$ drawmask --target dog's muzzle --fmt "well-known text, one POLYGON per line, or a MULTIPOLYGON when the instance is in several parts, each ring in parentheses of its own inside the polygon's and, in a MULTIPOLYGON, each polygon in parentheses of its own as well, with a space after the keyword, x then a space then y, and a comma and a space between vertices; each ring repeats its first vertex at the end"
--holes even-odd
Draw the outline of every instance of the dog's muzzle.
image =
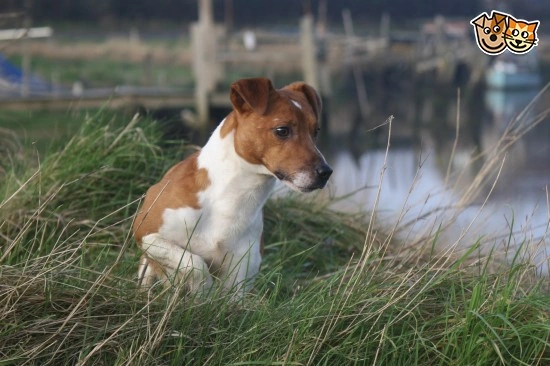
POLYGON ((333 171, 326 162, 322 161, 313 168, 299 170, 291 174, 287 174, 280 170, 274 172, 274 175, 281 181, 288 185, 291 189, 302 192, 310 192, 315 190, 324 188, 333 171))

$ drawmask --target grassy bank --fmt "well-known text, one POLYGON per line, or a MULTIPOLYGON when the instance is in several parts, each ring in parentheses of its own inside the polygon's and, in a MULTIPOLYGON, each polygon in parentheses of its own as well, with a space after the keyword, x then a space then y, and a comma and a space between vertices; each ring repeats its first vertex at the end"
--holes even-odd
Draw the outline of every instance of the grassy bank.
MULTIPOLYGON (((48 57, 44 56, 33 56, 32 61, 32 71, 47 81, 58 84, 71 86, 75 81, 83 82, 86 88, 109 87, 114 87, 118 85, 147 86, 153 85, 158 86, 174 85, 191 87, 193 81, 190 68, 175 64, 165 64, 157 67, 153 67, 145 62, 116 60, 106 57, 98 59, 94 58, 86 59, 59 59, 53 56, 48 57)), ((9 58, 16 65, 21 65, 21 55, 14 55, 9 58)))
POLYGON ((219 294, 207 299, 190 298, 177 289, 157 289, 145 294, 136 292, 135 275, 138 253, 129 235, 131 220, 141 194, 172 164, 189 151, 182 145, 161 143, 159 131, 151 121, 134 120, 120 124, 102 113, 88 117, 80 132, 41 159, 20 152, 0 161, 4 171, 0 186, 0 365, 63 365, 67 364, 119 365, 163 364, 276 365, 349 365, 353 364, 402 365, 542 365, 550 363, 550 295, 528 266, 517 263, 498 273, 490 273, 485 266, 467 267, 464 257, 417 257, 397 251, 386 234, 368 226, 364 217, 334 212, 318 201, 283 198, 270 201, 266 208, 266 255, 253 293, 236 305, 219 294))

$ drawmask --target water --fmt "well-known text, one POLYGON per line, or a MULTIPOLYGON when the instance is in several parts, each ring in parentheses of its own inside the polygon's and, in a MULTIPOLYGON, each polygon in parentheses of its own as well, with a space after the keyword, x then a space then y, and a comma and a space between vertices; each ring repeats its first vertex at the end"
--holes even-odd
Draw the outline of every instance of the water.
MULTIPOLYGON (((406 246, 416 243, 440 230, 438 244, 440 250, 451 247, 466 248, 481 238, 482 250, 487 253, 494 246, 510 260, 521 247, 522 257, 536 264, 541 274, 549 275, 550 241, 549 219, 550 211, 548 194, 550 189, 550 122, 547 117, 533 128, 533 119, 548 107, 549 95, 543 95, 518 122, 512 122, 537 95, 537 90, 507 91, 478 91, 468 97, 475 102, 461 104, 461 128, 457 145, 453 154, 453 139, 440 131, 430 132, 423 128, 417 134, 417 140, 404 144, 392 144, 387 153, 385 146, 359 151, 349 146, 360 146, 366 135, 359 137, 356 129, 346 143, 338 143, 339 149, 333 146, 329 159, 334 169, 331 184, 332 193, 337 196, 351 194, 349 198, 339 203, 338 208, 348 210, 375 210, 378 221, 389 230, 397 228, 396 234, 406 246), (495 158, 473 159, 481 151, 493 149, 503 135, 512 125, 516 134, 532 129, 503 153, 496 154, 495 158), (495 161, 492 173, 468 194, 468 190, 487 161, 495 161)), ((427 118, 420 124, 443 129, 442 125, 456 118, 456 99, 447 97, 447 107, 422 107, 423 112, 408 114, 427 118)), ((391 127, 398 135, 401 124, 406 113, 395 117, 391 127)), ((424 100, 417 105, 437 106, 440 101, 424 100)), ((354 126, 339 131, 345 136, 354 126)), ((383 121, 383 115, 371 117, 383 121)), ((388 134, 384 131, 381 141, 385 140, 388 134)), ((371 107, 376 108, 376 100, 371 107)))

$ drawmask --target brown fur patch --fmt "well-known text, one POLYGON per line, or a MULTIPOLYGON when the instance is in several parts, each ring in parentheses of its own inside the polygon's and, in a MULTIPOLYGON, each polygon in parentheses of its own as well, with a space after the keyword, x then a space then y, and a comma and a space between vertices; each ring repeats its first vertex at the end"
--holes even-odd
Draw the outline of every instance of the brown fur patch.
POLYGON ((243 113, 253 111, 259 115, 264 115, 270 103, 275 90, 274 89, 271 81, 266 78, 249 78, 245 79, 241 79, 231 84, 230 99, 235 110, 239 113, 243 113))
POLYGON ((261 164, 265 166, 272 172, 281 172, 289 176, 300 170, 309 169, 317 164, 321 157, 315 147, 315 131, 318 126, 317 116, 315 110, 321 106, 312 106, 309 99, 302 90, 295 90, 294 85, 277 90, 277 96, 269 105, 264 115, 251 114, 234 114, 231 124, 235 132, 235 149, 238 155, 248 162, 254 164, 261 164), (286 140, 278 139, 274 134, 273 129, 280 126, 289 126, 292 130, 292 136, 286 140), (291 100, 301 104, 301 109, 294 105, 291 100))
POLYGON ((149 188, 134 222, 133 229, 136 240, 140 243, 142 238, 146 235, 157 232, 162 224, 162 216, 165 209, 170 208, 179 208, 188 207, 196 209, 200 209, 198 198, 198 193, 206 189, 211 184, 207 170, 203 168, 199 169, 197 159, 200 152, 196 152, 183 161, 177 164, 170 169, 158 183, 149 188))
POLYGON ((304 82, 295 82, 288 85, 282 90, 289 90, 296 91, 305 96, 308 103, 311 107, 317 118, 319 119, 321 115, 322 103, 320 97, 316 91, 310 86, 304 82))
POLYGON ((224 123, 222 127, 221 128, 220 135, 222 139, 233 130, 236 126, 236 120, 234 114, 234 112, 231 112, 226 118, 224 123))

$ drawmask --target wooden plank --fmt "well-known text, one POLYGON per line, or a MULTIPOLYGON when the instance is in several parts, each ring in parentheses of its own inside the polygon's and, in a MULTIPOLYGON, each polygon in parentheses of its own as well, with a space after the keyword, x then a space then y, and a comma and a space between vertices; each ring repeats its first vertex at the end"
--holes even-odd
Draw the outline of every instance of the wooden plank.
POLYGON ((29 38, 47 38, 53 36, 53 29, 50 27, 37 27, 33 28, 21 28, 0 30, 0 41, 13 40, 20 39, 24 37, 29 38))
MULTIPOLYGON (((178 108, 194 108, 196 104, 193 94, 174 94, 168 95, 164 94, 152 95, 130 95, 94 96, 86 97, 66 96, 54 97, 50 96, 6 99, 0 99, 0 110, 66 110, 100 108, 107 108, 118 109, 128 107, 143 107, 147 109, 178 108)), ((214 106, 230 106, 229 98, 227 93, 220 93, 212 95, 210 104, 214 106)))
POLYGON ((300 22, 301 38, 300 37, 302 62, 302 69, 304 81, 318 90, 319 89, 318 76, 318 68, 316 54, 316 47, 313 30, 313 17, 310 13, 303 16, 300 22))

